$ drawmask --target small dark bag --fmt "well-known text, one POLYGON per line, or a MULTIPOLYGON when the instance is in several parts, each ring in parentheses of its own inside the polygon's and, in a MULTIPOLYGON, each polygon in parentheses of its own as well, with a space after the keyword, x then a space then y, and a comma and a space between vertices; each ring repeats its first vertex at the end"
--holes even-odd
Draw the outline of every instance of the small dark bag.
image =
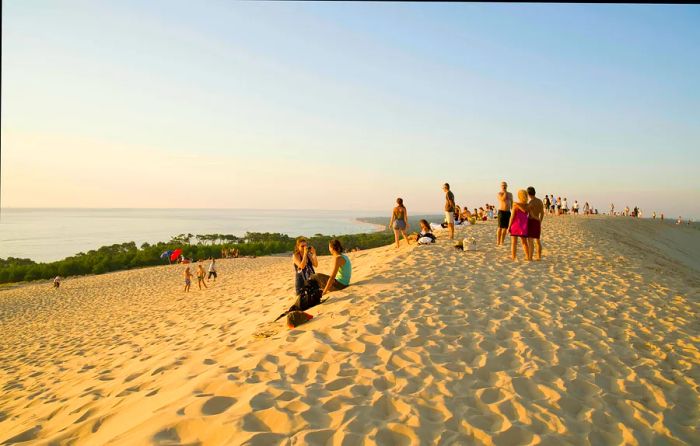
POLYGON ((320 304, 322 292, 318 283, 316 280, 308 280, 301 289, 298 297, 294 304, 289 309, 289 311, 302 311, 320 304))

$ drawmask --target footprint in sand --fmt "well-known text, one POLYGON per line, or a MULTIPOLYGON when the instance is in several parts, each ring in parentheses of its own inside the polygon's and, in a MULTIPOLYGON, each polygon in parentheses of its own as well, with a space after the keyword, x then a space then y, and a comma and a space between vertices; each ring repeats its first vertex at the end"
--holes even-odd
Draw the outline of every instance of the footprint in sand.
POLYGON ((235 403, 237 400, 231 397, 219 396, 215 396, 206 401, 202 407, 201 411, 203 415, 209 416, 213 415, 217 415, 225 411, 235 403))

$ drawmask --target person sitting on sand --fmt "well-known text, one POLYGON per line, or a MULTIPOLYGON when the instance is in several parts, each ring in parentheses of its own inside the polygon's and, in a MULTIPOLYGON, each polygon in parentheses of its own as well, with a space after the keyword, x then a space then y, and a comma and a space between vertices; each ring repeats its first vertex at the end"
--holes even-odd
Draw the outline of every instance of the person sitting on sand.
POLYGON ((465 205, 460 215, 460 223, 467 221, 471 218, 471 213, 468 207, 466 206, 465 205))
POLYGON ((202 284, 206 288, 208 287, 207 286, 205 282, 205 272, 203 267, 201 263, 198 263, 197 268, 197 272, 198 286, 200 291, 202 288, 202 284))
POLYGON ((317 273, 312 276, 310 280, 316 280, 323 291, 323 295, 333 291, 341 290, 349 286, 351 277, 352 268, 350 260, 347 255, 343 254, 343 249, 341 243, 338 239, 332 239, 329 243, 329 250, 334 259, 333 269, 330 276, 323 274, 317 273))
POLYGON ((429 224, 426 219, 421 219, 419 223, 421 230, 416 237, 419 244, 426 244, 435 243, 436 237, 432 232, 431 228, 429 224))
POLYGON ((307 239, 303 237, 298 237, 296 241, 293 256, 293 265, 295 272, 295 286, 296 294, 300 295, 301 289, 306 281, 310 279, 315 272, 314 268, 318 266, 318 261, 315 249, 309 245, 307 239))
POLYGON ((397 198, 396 202, 397 206, 393 209, 392 214, 389 225, 394 231, 396 247, 399 248, 399 234, 402 234, 407 243, 410 244, 406 234, 406 230, 408 229, 408 222, 407 211, 403 203, 402 198, 397 198))
POLYGON ((527 239, 529 250, 529 260, 532 260, 535 244, 537 248, 537 261, 541 260, 542 246, 540 241, 541 229, 541 223, 545 214, 543 201, 536 197, 536 192, 534 187, 531 186, 527 188, 528 200, 528 224, 527 239))
POLYGON ((60 276, 56 276, 53 282, 53 287, 55 288, 59 288, 62 280, 60 276))
POLYGON ((184 272, 184 277, 185 285, 184 290, 185 292, 189 292, 191 284, 192 272, 191 274, 190 268, 191 267, 187 266, 184 272))
POLYGON ((531 258, 527 241, 528 233, 528 193, 524 190, 519 190, 517 196, 519 201, 514 203, 513 210, 508 226, 508 230, 511 235, 511 254, 512 260, 517 260, 516 254, 517 244, 517 239, 520 238, 524 249, 527 261, 531 258))

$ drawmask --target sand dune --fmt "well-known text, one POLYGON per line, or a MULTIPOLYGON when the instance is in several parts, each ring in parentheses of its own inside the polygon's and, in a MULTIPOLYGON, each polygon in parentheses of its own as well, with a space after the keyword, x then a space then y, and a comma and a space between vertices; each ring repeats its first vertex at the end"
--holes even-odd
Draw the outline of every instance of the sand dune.
MULTIPOLYGON (((442 235, 434 246, 388 247, 351 254, 354 284, 311 312, 316 318, 294 331, 272 321, 292 300, 293 288, 289 258, 232 259, 219 261, 220 279, 207 290, 182 293, 181 266, 167 266, 67 280, 58 292, 45 285, 33 285, 0 292, 0 444, 144 444, 361 445, 700 444, 700 314, 699 234, 696 229, 623 218, 560 218, 545 220, 543 262, 510 262, 507 247, 496 248, 493 222, 457 230, 459 237, 469 233, 477 239, 480 252, 457 252, 442 235)), ((322 257, 319 271, 328 271, 331 259, 322 257)))

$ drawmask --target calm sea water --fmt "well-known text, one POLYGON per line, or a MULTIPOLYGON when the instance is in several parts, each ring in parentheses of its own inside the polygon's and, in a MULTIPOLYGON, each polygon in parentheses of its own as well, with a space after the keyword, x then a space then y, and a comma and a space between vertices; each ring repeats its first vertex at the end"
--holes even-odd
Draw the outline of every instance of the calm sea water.
POLYGON ((139 246, 145 242, 153 243, 168 240, 173 236, 184 233, 201 234, 231 234, 240 236, 248 232, 278 232, 293 236, 302 235, 311 236, 318 233, 332 235, 371 232, 378 228, 374 225, 357 221, 356 217, 370 217, 380 215, 376 212, 301 210, 248 210, 226 209, 209 210, 197 209, 2 209, 0 213, 0 258, 14 257, 27 258, 42 262, 59 260, 79 252, 85 252, 102 246, 133 241, 139 246))

